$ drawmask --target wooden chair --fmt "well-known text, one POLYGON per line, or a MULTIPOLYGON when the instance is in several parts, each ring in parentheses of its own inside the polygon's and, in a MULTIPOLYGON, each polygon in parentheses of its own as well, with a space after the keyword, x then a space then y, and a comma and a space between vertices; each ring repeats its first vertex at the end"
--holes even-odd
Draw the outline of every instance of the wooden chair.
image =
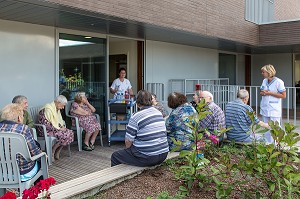
MULTIPOLYGON (((78 146, 78 150, 81 151, 82 151, 82 141, 83 127, 82 129, 79 125, 79 122, 78 117, 70 115, 70 111, 73 101, 68 101, 68 102, 65 107, 65 113, 66 117, 70 118, 72 120, 72 118, 75 122, 75 126, 72 125, 72 121, 71 122, 70 121, 71 125, 68 127, 77 133, 78 146)), ((102 133, 102 131, 99 132, 100 136, 100 142, 101 146, 103 146, 102 133)), ((95 114, 96 117, 98 122, 100 123, 100 116, 97 114, 95 114)))
MULTIPOLYGON (((49 136, 48 135, 46 130, 46 126, 41 124, 38 124, 38 116, 40 109, 41 111, 42 106, 36 106, 38 107, 33 107, 29 108, 29 113, 31 114, 34 124, 34 126, 38 126, 42 128, 44 137, 38 137, 37 140, 38 141, 40 145, 42 150, 46 152, 49 158, 48 157, 48 161, 49 165, 51 165, 53 160, 52 159, 52 147, 55 143, 57 139, 55 137, 49 136)), ((68 145, 68 149, 69 155, 69 157, 71 153, 70 149, 70 145, 68 145)))
POLYGON ((5 193, 5 189, 10 188, 19 188, 20 196, 22 196, 23 189, 27 189, 42 175, 44 179, 48 178, 48 166, 46 160, 46 153, 42 152, 42 153, 38 155, 32 156, 31 155, 28 148, 27 143, 23 135, 17 133, 7 132, 2 131, 0 134, 0 168, 1 166, 0 175, 1 180, 0 183, 0 196, 5 193), (29 161, 29 160, 34 161, 40 159, 41 163, 41 167, 35 176, 31 179, 27 181, 23 182, 20 179, 20 173, 16 157, 18 154, 22 155, 25 159, 29 161))

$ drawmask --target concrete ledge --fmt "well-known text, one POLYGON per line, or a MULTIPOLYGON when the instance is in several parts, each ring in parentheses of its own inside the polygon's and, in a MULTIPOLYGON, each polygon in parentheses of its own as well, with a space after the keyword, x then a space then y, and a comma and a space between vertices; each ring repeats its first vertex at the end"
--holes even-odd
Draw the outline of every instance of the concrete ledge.
MULTIPOLYGON (((157 167, 158 166, 148 167, 139 167, 121 164, 116 166, 112 167, 96 172, 74 179, 57 185, 50 188, 51 198, 59 199, 66 198, 70 198, 74 199, 85 198, 89 196, 92 196, 99 192, 109 188, 121 182, 132 178, 141 173, 145 170, 150 169, 157 167)), ((173 152, 169 153, 167 159, 171 159, 179 156, 179 152, 173 152)))

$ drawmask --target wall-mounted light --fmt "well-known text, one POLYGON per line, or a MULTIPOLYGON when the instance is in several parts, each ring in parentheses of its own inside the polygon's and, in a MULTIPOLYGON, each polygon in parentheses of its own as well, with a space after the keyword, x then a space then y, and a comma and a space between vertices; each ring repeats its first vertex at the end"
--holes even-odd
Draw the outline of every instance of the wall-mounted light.
POLYGON ((90 39, 93 37, 87 36, 86 36, 83 38, 90 39))

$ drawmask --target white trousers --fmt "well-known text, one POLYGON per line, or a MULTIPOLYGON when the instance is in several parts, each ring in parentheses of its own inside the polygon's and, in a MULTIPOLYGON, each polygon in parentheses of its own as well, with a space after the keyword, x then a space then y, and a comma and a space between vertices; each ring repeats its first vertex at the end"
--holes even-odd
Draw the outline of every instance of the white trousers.
MULTIPOLYGON (((273 122, 277 121, 279 124, 280 126, 281 124, 281 117, 268 117, 262 116, 262 118, 263 122, 268 123, 270 121, 275 121, 273 122)), ((267 131, 264 135, 264 136, 266 140, 266 144, 269 144, 274 143, 274 140, 271 135, 270 131, 267 131)))

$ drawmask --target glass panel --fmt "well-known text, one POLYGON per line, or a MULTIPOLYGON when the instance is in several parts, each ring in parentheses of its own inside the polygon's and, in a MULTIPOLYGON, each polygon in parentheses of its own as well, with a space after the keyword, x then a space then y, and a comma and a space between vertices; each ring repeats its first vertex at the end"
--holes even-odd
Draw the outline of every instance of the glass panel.
POLYGON ((235 85, 236 83, 236 55, 230 54, 226 54, 220 53, 219 56, 219 78, 229 78, 229 84, 231 85, 235 85))
POLYGON ((106 87, 106 39, 60 33, 59 38, 59 93, 67 97, 68 100, 73 100, 75 95, 79 91, 85 91, 89 101, 96 109, 96 111, 100 116, 102 128, 104 128, 105 114, 106 100, 105 102, 106 87))

